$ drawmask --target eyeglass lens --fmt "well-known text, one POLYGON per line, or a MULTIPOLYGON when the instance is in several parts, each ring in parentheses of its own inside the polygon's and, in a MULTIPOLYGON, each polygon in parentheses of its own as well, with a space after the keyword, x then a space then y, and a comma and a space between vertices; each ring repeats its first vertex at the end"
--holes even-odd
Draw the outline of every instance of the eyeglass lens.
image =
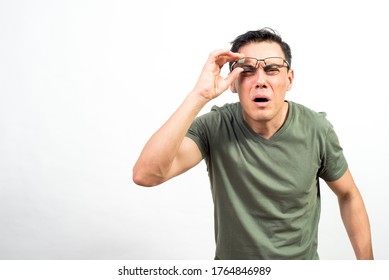
POLYGON ((236 67, 240 67, 245 68, 250 67, 258 68, 260 64, 262 67, 272 65, 276 66, 281 67, 285 66, 285 62, 283 58, 279 57, 271 57, 259 60, 259 59, 249 57, 245 57, 235 62, 232 66, 232 70, 236 68, 236 67))

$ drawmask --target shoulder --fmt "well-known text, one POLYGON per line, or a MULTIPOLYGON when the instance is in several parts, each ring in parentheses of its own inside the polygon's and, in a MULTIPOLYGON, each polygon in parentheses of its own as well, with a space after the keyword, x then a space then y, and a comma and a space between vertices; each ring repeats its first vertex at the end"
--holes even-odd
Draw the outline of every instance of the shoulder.
POLYGON ((236 118, 241 110, 241 106, 239 102, 235 102, 237 103, 228 103, 222 106, 218 106, 216 105, 211 108, 211 111, 204 114, 198 117, 197 116, 197 121, 199 121, 205 123, 211 123, 223 121, 231 121, 236 118))
POLYGON ((241 108, 241 106, 239 102, 235 102, 237 103, 229 103, 225 104, 222 106, 218 106, 216 105, 212 107, 211 112, 214 112, 221 115, 231 116, 237 114, 241 108))
POLYGON ((293 119, 298 123, 306 127, 309 127, 327 131, 332 126, 330 122, 327 118, 327 113, 325 112, 318 112, 307 107, 301 104, 289 101, 288 101, 292 109, 293 113, 293 119))

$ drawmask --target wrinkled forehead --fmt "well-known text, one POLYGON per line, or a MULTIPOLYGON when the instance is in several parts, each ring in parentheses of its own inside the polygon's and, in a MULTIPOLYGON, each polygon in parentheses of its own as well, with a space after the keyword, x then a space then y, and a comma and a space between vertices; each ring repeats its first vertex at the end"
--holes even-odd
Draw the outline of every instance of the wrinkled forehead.
POLYGON ((255 42, 244 45, 238 51, 239 53, 243 53, 245 56, 250 57, 255 57, 259 59, 262 59, 268 57, 280 57, 285 58, 285 56, 279 44, 274 42, 255 42))

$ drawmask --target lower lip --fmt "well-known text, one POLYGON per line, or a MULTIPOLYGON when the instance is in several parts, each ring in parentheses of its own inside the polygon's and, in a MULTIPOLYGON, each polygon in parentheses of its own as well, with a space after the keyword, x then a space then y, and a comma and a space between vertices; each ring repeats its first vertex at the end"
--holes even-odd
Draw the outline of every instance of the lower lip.
POLYGON ((261 108, 266 107, 269 103, 269 101, 265 101, 267 102, 253 102, 255 105, 256 106, 261 108))

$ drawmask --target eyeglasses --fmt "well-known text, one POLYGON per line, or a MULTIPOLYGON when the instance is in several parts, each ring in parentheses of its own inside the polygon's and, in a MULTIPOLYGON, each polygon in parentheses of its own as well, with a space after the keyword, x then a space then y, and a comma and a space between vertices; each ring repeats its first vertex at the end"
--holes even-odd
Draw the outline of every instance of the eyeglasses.
POLYGON ((245 57, 234 62, 230 65, 230 71, 232 71, 238 67, 242 68, 245 70, 240 74, 247 75, 255 74, 256 70, 261 66, 267 75, 277 75, 280 71, 281 68, 286 67, 289 71, 290 65, 284 58, 280 57, 270 57, 262 59, 258 59, 253 57, 245 57))

